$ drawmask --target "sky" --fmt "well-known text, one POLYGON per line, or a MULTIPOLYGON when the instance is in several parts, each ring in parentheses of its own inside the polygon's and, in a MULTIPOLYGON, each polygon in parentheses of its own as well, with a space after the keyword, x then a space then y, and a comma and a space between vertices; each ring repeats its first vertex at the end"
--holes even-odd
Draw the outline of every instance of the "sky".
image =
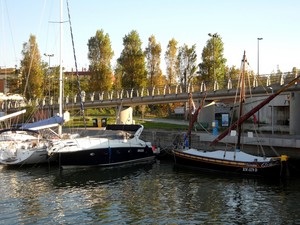
MULTIPOLYGON (((89 66, 89 62, 87 57, 88 49, 87 45, 89 38, 95 35, 97 30, 102 30, 109 35, 114 55, 112 62, 113 68, 123 49, 123 38, 133 30, 137 31, 143 44, 141 48, 145 49, 148 43, 148 38, 153 34, 162 47, 161 60, 161 67, 165 75, 165 66, 164 55, 169 41, 173 38, 178 41, 178 47, 186 44, 190 47, 196 44, 197 63, 201 62, 202 50, 209 39, 208 33, 216 33, 221 37, 224 44, 224 56, 227 60, 226 66, 240 68, 243 52, 246 51, 247 58, 251 69, 256 73, 259 66, 259 74, 269 74, 278 70, 285 72, 291 71, 293 67, 300 68, 300 31, 299 27, 300 17, 300 0, 253 0, 249 1, 239 0, 108 0, 68 0, 77 61, 79 71, 89 66), (263 38, 259 42, 257 38, 263 38)), ((62 52, 63 66, 68 70, 75 67, 70 30, 66 0, 63 0, 63 20, 60 19, 60 0, 0 0, 0 68, 19 67, 22 56, 23 43, 28 42, 30 35, 35 35, 43 61, 48 62, 52 66, 59 65, 60 59, 60 21, 63 21, 62 26, 63 31, 62 52), (54 54, 53 58, 44 56, 44 54, 54 54)))

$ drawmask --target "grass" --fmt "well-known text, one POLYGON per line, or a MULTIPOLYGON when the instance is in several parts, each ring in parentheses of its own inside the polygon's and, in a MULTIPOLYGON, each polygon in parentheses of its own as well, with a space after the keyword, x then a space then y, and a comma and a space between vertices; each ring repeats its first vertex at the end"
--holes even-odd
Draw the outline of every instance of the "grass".
POLYGON ((186 125, 182 125, 166 123, 157 122, 149 121, 141 121, 137 120, 136 123, 144 125, 145 128, 152 129, 159 129, 176 130, 187 130, 188 128, 188 126, 186 125))
MULTIPOLYGON (((186 125, 182 125, 166 123, 156 122, 150 121, 146 121, 137 119, 135 122, 137 124, 142 124, 147 129, 158 129, 177 130, 187 130, 188 128, 188 126, 186 125)), ((115 124, 115 118, 113 117, 92 117, 88 116, 90 117, 85 117, 86 121, 86 126, 89 127, 94 127, 93 120, 93 119, 97 118, 98 122, 98 127, 101 127, 101 119, 106 118, 107 120, 107 124, 115 124)), ((84 124, 83 117, 78 116, 76 117, 71 117, 71 120, 66 123, 65 124, 66 127, 84 127, 84 124)))

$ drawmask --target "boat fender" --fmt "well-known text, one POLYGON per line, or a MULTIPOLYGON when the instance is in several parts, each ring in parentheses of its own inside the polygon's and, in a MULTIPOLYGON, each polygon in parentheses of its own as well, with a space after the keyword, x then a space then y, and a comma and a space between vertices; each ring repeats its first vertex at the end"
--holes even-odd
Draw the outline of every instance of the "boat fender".
POLYGON ((286 155, 281 155, 280 158, 281 161, 287 161, 288 160, 288 156, 286 155))

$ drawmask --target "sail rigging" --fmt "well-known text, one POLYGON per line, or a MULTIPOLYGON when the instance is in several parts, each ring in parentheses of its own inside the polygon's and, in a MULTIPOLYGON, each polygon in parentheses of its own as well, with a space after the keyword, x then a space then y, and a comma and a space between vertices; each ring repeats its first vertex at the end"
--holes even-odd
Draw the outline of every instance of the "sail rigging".
MULTIPOLYGON (((63 117, 62 107, 63 97, 63 70, 62 72, 63 67, 63 63, 62 58, 63 58, 62 54, 63 50, 62 52, 63 44, 62 46, 63 34, 63 25, 62 27, 63 21, 63 1, 61 0, 60 3, 60 66, 59 83, 59 116, 62 117, 63 117)), ((60 124, 58 127, 58 135, 61 136, 62 134, 62 127, 60 124)))
POLYGON ((264 100, 262 102, 252 109, 247 113, 240 118, 215 139, 212 141, 210 145, 214 145, 216 144, 226 136, 231 130, 235 129, 241 124, 251 117, 253 115, 259 110, 267 104, 277 96, 283 92, 296 83, 300 79, 300 75, 298 76, 292 80, 287 84, 281 88, 264 100))
MULTIPOLYGON (((295 79, 272 95, 250 111, 248 114, 243 115, 243 105, 245 102, 245 83, 244 79, 245 73, 245 68, 247 63, 245 51, 244 51, 242 62, 242 71, 240 75, 240 79, 239 84, 241 88, 239 95, 239 102, 240 106, 239 111, 239 119, 220 135, 209 145, 198 149, 190 147, 186 148, 187 146, 176 145, 173 151, 175 163, 180 165, 202 169, 206 169, 210 171, 228 172, 236 174, 262 176, 271 178, 276 177, 283 177, 287 175, 287 167, 288 155, 283 155, 279 156, 277 155, 270 157, 255 155, 245 152, 241 148, 241 138, 240 140, 243 122, 251 116, 258 110, 294 83, 299 77, 295 79), (221 145, 209 151, 207 147, 215 144, 229 133, 230 129, 238 128, 238 135, 237 146, 229 149, 227 145, 225 146, 221 145)), ((191 121, 190 125, 192 125, 191 121)))
POLYGON ((68 0, 67 0, 67 4, 68 14, 70 29, 72 43, 75 66, 77 81, 77 85, 79 98, 80 102, 80 109, 81 113, 80 113, 83 117, 84 124, 85 126, 83 127, 86 127, 86 120, 84 112, 84 106, 82 98, 82 93, 80 83, 80 79, 78 71, 77 60, 76 56, 74 40, 72 28, 70 12, 68 0))

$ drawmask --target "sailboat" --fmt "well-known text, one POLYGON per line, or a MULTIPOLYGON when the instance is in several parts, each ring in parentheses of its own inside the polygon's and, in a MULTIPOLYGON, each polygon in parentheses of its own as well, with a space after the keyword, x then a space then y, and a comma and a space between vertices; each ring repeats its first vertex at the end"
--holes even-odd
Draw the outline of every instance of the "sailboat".
MULTIPOLYGON (((242 63, 243 66, 240 79, 240 87, 241 87, 239 99, 239 119, 234 123, 207 146, 208 149, 198 149, 192 148, 188 145, 177 148, 173 150, 175 164, 222 172, 227 172, 237 174, 270 177, 279 177, 287 175, 286 174, 288 156, 285 155, 269 157, 253 155, 242 151, 241 146, 242 125, 246 120, 252 116, 261 108, 268 103, 278 95, 296 82, 300 77, 295 78, 288 84, 284 86, 275 93, 271 95, 243 116, 243 104, 245 99, 244 92, 245 88, 244 79, 245 71, 246 55, 244 51, 242 63), (232 149, 220 148, 218 149, 214 146, 229 133, 236 128, 238 132, 237 143, 232 149)), ((191 123, 186 137, 190 135, 190 131, 193 124, 191 123)), ((195 121, 198 115, 196 112, 192 120, 195 121)), ((202 106, 200 105, 197 110, 198 114, 202 106)))
MULTIPOLYGON (((47 163, 49 159, 47 151, 49 144, 49 139, 53 137, 51 133, 46 136, 45 131, 49 128, 57 126, 62 122, 61 118, 57 117, 53 117, 42 121, 34 122, 36 123, 22 125, 21 127, 12 127, 5 129, 0 130, 0 164, 9 166, 33 164, 47 163)), ((26 112, 26 110, 22 110, 2 117, 0 117, 0 121, 4 121, 22 114, 26 112)))
MULTIPOLYGON (((0 164, 10 166, 48 163, 51 159, 48 154, 48 150, 53 141, 55 141, 62 136, 62 124, 68 120, 68 116, 67 117, 63 116, 62 109, 62 96, 63 90, 62 67, 62 25, 60 22, 60 65, 59 88, 59 111, 58 115, 51 117, 47 119, 28 124, 25 124, 19 127, 15 128, 11 128, 0 131, 0 164), (57 133, 50 129, 54 127, 58 127, 58 133, 57 133)), ((26 109, 20 112, 17 112, 10 116, 15 116, 21 113, 25 113, 26 109)), ((61 18, 62 22, 62 0, 60 2, 61 18)), ((2 117, 0 118, 6 119, 6 117, 2 117)), ((65 115, 68 115, 66 112, 65 115)))

